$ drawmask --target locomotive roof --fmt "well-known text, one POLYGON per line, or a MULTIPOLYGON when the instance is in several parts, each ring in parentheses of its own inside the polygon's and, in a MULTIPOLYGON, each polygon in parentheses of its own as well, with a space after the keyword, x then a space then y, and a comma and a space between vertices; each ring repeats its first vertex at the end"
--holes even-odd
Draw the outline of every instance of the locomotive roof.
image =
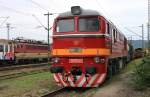
POLYGON ((0 40, 0 44, 4 44, 13 43, 22 43, 35 44, 43 45, 47 45, 47 43, 46 42, 38 41, 32 42, 28 41, 24 41, 14 40, 1 39, 0 40))
POLYGON ((79 15, 73 15, 71 12, 71 11, 66 12, 62 13, 59 14, 58 17, 63 17, 76 16, 89 16, 93 15, 98 16, 96 15, 101 15, 98 11, 92 10, 82 10, 82 13, 79 15))

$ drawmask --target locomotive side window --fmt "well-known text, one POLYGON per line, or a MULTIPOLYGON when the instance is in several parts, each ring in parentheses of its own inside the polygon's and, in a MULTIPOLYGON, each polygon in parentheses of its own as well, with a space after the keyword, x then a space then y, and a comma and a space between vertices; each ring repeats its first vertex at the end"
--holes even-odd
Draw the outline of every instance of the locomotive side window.
POLYGON ((118 31, 116 29, 116 41, 118 38, 118 31))
POLYGON ((79 31, 82 32, 91 32, 89 31, 94 32, 100 31, 99 30, 99 24, 100 26, 98 18, 80 18, 79 21, 79 31))
POLYGON ((3 52, 4 48, 3 50, 3 45, 0 45, 0 52, 3 52))
POLYGON ((57 23, 56 32, 74 32, 74 19, 60 19, 62 20, 58 20, 57 23))
POLYGON ((116 40, 115 36, 116 38, 116 33, 114 32, 116 32, 114 28, 113 31, 113 39, 114 43, 116 40))
POLYGON ((110 34, 110 27, 108 22, 107 25, 107 33, 110 34))

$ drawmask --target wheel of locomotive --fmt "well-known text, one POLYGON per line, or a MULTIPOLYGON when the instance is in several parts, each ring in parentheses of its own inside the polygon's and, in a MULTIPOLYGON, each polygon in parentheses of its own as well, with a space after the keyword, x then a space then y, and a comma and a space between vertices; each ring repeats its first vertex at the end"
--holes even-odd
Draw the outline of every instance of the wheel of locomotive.
POLYGON ((109 61, 108 63, 107 70, 107 74, 106 79, 111 79, 111 78, 113 74, 112 71, 113 73, 112 68, 112 61, 109 61))
POLYGON ((124 58, 123 61, 123 66, 126 67, 128 62, 127 63, 127 58, 124 58))
POLYGON ((14 64, 17 65, 22 64, 21 61, 22 63, 21 59, 17 59, 16 55, 15 57, 14 55, 14 64))
POLYGON ((124 68, 124 63, 122 58, 121 58, 118 63, 119 63, 119 71, 124 68))
POLYGON ((115 75, 116 73, 116 60, 114 58, 112 61, 112 65, 111 63, 112 67, 111 65, 112 69, 112 75, 115 75))
POLYGON ((107 68, 107 75, 106 79, 111 79, 113 74, 112 71, 112 65, 109 65, 107 68))
POLYGON ((116 72, 114 73, 118 74, 120 71, 120 59, 116 59, 116 72))

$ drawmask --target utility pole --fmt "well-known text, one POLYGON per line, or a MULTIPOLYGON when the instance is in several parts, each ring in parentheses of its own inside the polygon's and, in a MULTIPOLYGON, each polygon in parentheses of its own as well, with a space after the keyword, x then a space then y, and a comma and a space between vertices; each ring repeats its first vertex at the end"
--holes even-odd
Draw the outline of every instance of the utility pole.
POLYGON ((144 25, 143 24, 140 26, 138 26, 142 28, 142 48, 144 51, 144 25))
POLYGON ((9 38, 10 30, 10 23, 8 23, 6 24, 7 30, 7 38, 9 41, 10 36, 9 38))
POLYGON ((148 39, 148 52, 150 52, 150 28, 149 30, 150 22, 150 0, 148 0, 148 23, 147 27, 148 39))
POLYGON ((142 26, 142 47, 144 51, 144 25, 142 24, 141 28, 142 26))
POLYGON ((50 40, 49 33, 50 29, 49 20, 50 15, 54 15, 53 14, 48 12, 48 13, 43 15, 47 16, 47 29, 48 33, 47 37, 48 45, 48 63, 49 65, 50 57, 50 40))
POLYGON ((132 44, 133 44, 132 37, 131 35, 131 41, 130 39, 131 43, 132 44))

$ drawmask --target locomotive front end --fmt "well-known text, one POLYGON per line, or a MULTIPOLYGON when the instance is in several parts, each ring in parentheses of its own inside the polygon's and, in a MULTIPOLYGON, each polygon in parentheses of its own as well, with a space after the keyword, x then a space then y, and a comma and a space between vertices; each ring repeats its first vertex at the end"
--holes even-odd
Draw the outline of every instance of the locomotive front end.
POLYGON ((50 69, 54 76, 55 81, 60 85, 62 86, 69 87, 96 87, 100 85, 104 80, 106 76, 107 71, 107 67, 108 57, 110 54, 109 36, 105 33, 105 23, 104 19, 99 13, 95 11, 91 11, 87 10, 83 11, 79 6, 76 6, 71 8, 71 12, 68 12, 60 14, 55 20, 53 32, 52 56, 52 65, 50 69))

